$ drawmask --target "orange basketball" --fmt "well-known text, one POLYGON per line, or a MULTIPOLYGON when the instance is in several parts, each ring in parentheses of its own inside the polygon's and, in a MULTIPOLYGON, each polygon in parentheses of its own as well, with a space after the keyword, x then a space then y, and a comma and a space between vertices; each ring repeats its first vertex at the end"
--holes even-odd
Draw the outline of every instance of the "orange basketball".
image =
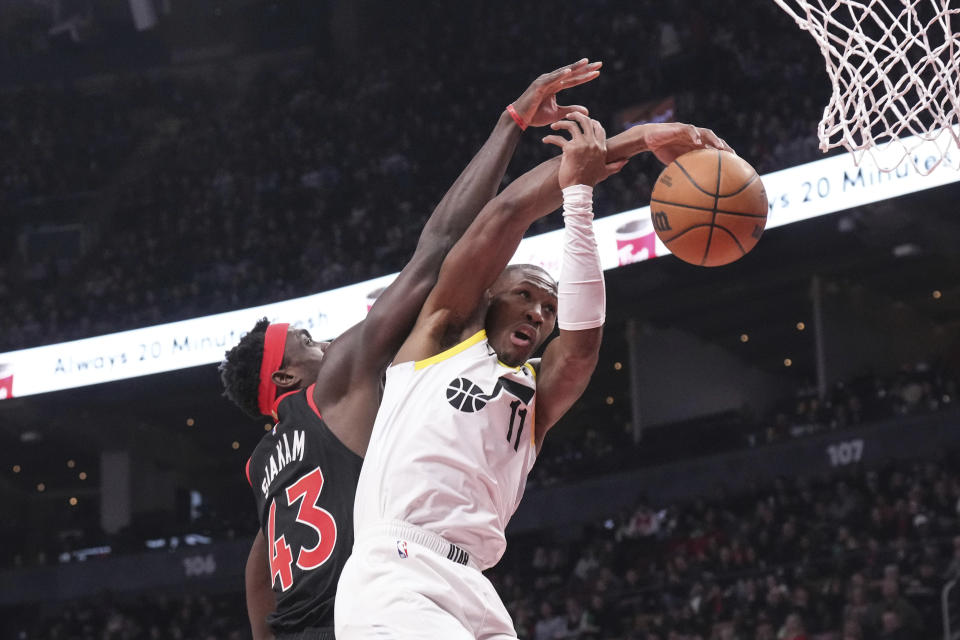
POLYGON ((663 170, 654 187, 650 204, 653 226, 660 239, 673 254, 691 264, 703 266, 718 266, 730 263, 742 257, 756 245, 766 225, 768 206, 766 192, 758 175, 751 165, 733 153, 711 149, 702 149, 683 154, 663 170))

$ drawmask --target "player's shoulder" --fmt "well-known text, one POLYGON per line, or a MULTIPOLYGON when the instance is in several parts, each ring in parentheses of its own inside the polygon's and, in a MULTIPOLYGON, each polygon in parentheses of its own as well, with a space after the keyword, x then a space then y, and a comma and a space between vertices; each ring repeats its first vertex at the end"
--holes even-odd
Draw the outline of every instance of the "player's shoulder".
POLYGON ((280 396, 276 401, 278 424, 281 424, 290 419, 300 420, 313 418, 318 421, 322 421, 322 415, 316 403, 314 396, 315 383, 305 388, 288 392, 280 396))

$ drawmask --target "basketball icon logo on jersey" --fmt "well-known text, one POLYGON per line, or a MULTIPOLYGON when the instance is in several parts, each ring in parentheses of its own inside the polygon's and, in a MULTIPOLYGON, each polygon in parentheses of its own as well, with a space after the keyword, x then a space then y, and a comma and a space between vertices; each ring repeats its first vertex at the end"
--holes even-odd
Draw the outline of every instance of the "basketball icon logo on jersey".
POLYGON ((407 545, 406 541, 402 540, 397 540, 397 547, 398 553, 400 558, 408 558, 408 554, 407 545))
POLYGON ((535 395, 535 389, 504 377, 499 378, 491 394, 485 394, 480 386, 465 377, 459 377, 450 382, 446 390, 446 397, 451 406, 460 411, 468 413, 479 411, 485 407, 488 402, 496 398, 504 391, 518 398, 525 404, 529 404, 535 395))

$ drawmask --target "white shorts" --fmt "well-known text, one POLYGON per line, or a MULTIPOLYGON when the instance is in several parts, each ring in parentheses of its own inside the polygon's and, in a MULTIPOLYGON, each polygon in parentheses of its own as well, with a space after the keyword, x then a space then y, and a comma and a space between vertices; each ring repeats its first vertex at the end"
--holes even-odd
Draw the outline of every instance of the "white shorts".
POLYGON ((404 523, 381 525, 365 533, 356 542, 339 580, 335 604, 335 632, 338 640, 394 639, 399 640, 431 638, 446 640, 504 640, 517 638, 511 618, 491 583, 471 562, 461 564, 448 557, 463 559, 464 554, 441 537, 404 523))

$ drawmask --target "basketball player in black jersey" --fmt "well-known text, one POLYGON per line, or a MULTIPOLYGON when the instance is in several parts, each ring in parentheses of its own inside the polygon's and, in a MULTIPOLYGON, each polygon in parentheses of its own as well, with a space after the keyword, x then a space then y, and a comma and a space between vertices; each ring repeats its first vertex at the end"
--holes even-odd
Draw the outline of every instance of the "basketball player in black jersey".
POLYGON ((353 503, 360 468, 380 401, 381 376, 411 328, 435 282, 444 257, 484 205, 494 196, 524 127, 548 125, 574 112, 587 113, 582 106, 558 106, 556 92, 590 81, 598 76, 600 64, 583 60, 539 77, 502 115, 485 144, 443 198, 425 226, 412 259, 371 308, 367 318, 330 343, 317 343, 306 331, 262 320, 229 352, 220 368, 226 396, 253 417, 273 416, 277 426, 260 441, 247 464, 247 476, 255 495, 261 525, 248 558, 246 576, 248 612, 255 639, 276 637, 314 639, 333 637, 333 604, 338 577, 353 545, 353 503))

